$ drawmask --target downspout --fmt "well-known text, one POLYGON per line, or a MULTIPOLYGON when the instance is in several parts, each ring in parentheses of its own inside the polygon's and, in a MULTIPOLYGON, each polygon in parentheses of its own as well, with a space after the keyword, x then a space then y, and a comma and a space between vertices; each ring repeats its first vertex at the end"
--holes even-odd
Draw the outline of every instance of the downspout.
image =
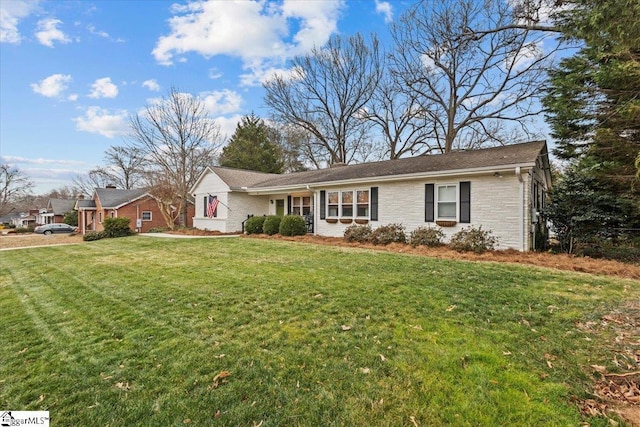
POLYGON ((520 184, 519 193, 519 198, 521 206, 520 205, 519 219, 520 239, 520 243, 521 251, 525 252, 524 223, 524 211, 525 207, 524 198, 524 182, 521 171, 521 167, 517 166, 515 169, 515 173, 518 180, 520 184))
POLYGON ((319 224, 318 217, 318 213, 316 195, 316 190, 311 189, 310 185, 306 184, 306 189, 313 194, 313 235, 316 236, 317 234, 318 222, 319 224))

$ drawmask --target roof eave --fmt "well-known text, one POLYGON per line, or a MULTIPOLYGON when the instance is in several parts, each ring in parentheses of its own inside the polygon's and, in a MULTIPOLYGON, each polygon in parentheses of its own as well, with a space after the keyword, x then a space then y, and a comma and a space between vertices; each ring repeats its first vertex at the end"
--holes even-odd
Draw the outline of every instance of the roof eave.
POLYGON ((517 167, 524 168, 531 168, 535 167, 535 162, 527 162, 513 164, 482 167, 481 168, 459 169, 442 171, 422 172, 407 174, 383 176, 378 176, 332 181, 325 181, 304 183, 260 188, 261 187, 246 187, 236 188, 235 191, 247 192, 253 195, 270 194, 278 192, 286 192, 306 190, 319 187, 341 186, 348 184, 359 184, 373 182, 390 182, 426 178, 478 175, 497 172, 503 172, 513 170, 517 167))

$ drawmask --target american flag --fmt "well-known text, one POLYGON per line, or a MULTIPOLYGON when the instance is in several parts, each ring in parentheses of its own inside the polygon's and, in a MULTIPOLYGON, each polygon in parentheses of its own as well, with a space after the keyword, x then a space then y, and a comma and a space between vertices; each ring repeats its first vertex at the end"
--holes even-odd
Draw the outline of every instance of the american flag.
POLYGON ((219 202, 217 198, 217 196, 213 196, 209 195, 208 199, 207 210, 207 215, 209 218, 213 218, 216 214, 217 207, 219 202))

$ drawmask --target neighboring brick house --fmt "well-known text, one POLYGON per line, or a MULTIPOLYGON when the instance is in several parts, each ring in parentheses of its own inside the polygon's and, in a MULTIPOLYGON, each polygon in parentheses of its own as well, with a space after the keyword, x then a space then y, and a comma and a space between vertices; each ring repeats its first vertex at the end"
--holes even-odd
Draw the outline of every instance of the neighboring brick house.
POLYGON ((76 203, 76 199, 50 199, 48 202, 47 208, 40 213, 38 219, 38 224, 63 223, 64 217, 66 213, 73 210, 76 203))
MULTIPOLYGON (((106 218, 125 217, 130 219, 130 228, 138 232, 144 233, 155 227, 165 227, 166 223, 156 201, 146 189, 131 189, 127 190, 109 187, 105 188, 96 188, 91 200, 78 200, 74 208, 78 211, 78 229, 83 234, 93 231, 104 231, 103 223, 106 218)), ((187 217, 186 226, 191 227, 194 214, 194 207, 192 203, 187 204, 187 217)))
POLYGON ((408 232, 420 227, 439 228, 448 238, 465 227, 481 227, 492 232, 499 239, 498 248, 524 251, 540 249, 547 234, 547 224, 541 214, 545 205, 547 192, 552 186, 547 146, 544 140, 498 147, 360 164, 278 175, 212 166, 203 172, 190 192, 196 198, 195 228, 227 232, 240 231, 249 215, 277 215, 292 214, 305 216, 309 232, 323 236, 342 236, 346 228, 353 224, 369 224, 373 228, 392 223, 402 223, 408 232))

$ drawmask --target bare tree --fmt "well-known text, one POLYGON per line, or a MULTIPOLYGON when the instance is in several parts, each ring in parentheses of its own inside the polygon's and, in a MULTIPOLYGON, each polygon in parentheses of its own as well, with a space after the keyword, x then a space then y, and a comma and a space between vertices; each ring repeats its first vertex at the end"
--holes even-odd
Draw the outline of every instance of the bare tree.
POLYGON ((31 190, 34 186, 33 182, 21 171, 17 168, 5 163, 0 163, 0 215, 4 215, 8 213, 12 210, 13 204, 20 201, 20 199, 30 194, 31 190))
POLYGON ((317 164, 349 163, 355 160, 362 160, 362 156, 368 153, 366 146, 370 122, 362 118, 364 107, 370 100, 381 76, 381 64, 377 37, 373 36, 369 45, 361 35, 357 35, 346 38, 334 35, 323 48, 316 47, 308 55, 296 57, 292 60, 291 76, 277 75, 264 84, 266 105, 270 107, 276 121, 292 125, 309 134, 308 144, 303 150, 317 164))
POLYGON ((143 183, 144 168, 146 161, 144 154, 138 147, 112 146, 105 152, 105 158, 106 167, 99 168, 100 172, 111 179, 113 184, 120 188, 129 189, 140 187, 143 183))
POLYGON ((72 180, 73 186, 79 190, 79 193, 90 197, 92 196, 96 188, 104 188, 108 185, 112 184, 113 182, 110 176, 104 174, 101 168, 91 169, 87 174, 77 174, 72 180))
POLYGON ((442 152, 448 152, 455 148, 473 148, 485 144, 502 144, 513 142, 504 135, 512 135, 516 128, 520 134, 530 134, 531 119, 542 111, 539 101, 553 53, 558 47, 543 50, 542 43, 546 41, 546 34, 519 24, 519 18, 506 0, 458 0, 454 1, 430 0, 421 2, 408 10, 392 28, 395 48, 390 57, 394 73, 400 84, 412 91, 420 101, 423 114, 434 124, 428 142, 432 148, 442 152))
POLYGON ((389 159, 397 159, 407 154, 413 155, 428 153, 432 148, 426 143, 432 130, 432 121, 427 118, 417 93, 406 89, 395 79, 390 74, 386 74, 381 80, 366 110, 365 117, 372 122, 381 133, 384 141, 383 148, 384 152, 381 157, 389 159))
MULTIPOLYGON (((166 97, 155 103, 146 106, 142 112, 134 115, 130 118, 132 149, 137 149, 143 154, 152 171, 162 175, 162 188, 159 192, 166 193, 166 182, 173 191, 173 201, 183 222, 186 218, 186 205, 189 199, 189 190, 205 167, 212 163, 221 144, 219 126, 208 116, 204 102, 191 94, 183 93, 172 87, 166 97)), ((166 225, 173 228, 173 222, 166 225)), ((150 188, 152 195, 154 189, 150 188)))

